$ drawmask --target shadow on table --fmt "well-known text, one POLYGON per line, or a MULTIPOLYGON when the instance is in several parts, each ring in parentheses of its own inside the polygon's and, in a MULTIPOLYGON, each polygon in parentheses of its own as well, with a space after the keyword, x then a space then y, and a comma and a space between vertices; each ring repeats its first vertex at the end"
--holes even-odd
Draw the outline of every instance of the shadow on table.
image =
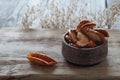
POLYGON ((98 64, 90 66, 83 66, 72 64, 68 62, 65 61, 65 62, 58 63, 57 65, 50 67, 41 66, 36 64, 31 63, 31 69, 36 72, 38 73, 47 74, 64 74, 62 75, 66 74, 64 75, 70 74, 84 76, 99 76, 97 77, 107 76, 109 72, 108 69, 109 71, 108 66, 109 68, 109 63, 107 59, 102 62, 98 64))
POLYGON ((66 68, 67 66, 69 70, 70 70, 75 74, 83 75, 88 76, 86 75, 91 76, 103 76, 108 75, 108 71, 109 63, 107 59, 102 62, 94 65, 88 66, 84 66, 72 64, 68 62, 66 62, 66 68))
POLYGON ((33 71, 35 71, 43 74, 47 73, 48 74, 52 73, 57 67, 56 65, 54 66, 42 66, 37 64, 31 63, 30 64, 30 65, 33 71))

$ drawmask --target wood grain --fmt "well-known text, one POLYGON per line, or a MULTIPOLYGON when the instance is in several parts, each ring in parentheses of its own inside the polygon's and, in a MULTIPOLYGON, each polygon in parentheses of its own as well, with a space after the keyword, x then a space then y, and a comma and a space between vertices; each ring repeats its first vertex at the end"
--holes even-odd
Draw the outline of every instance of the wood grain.
POLYGON ((56 79, 61 80, 73 80, 78 79, 93 80, 100 79, 107 80, 105 79, 113 80, 120 79, 120 69, 119 71, 120 63, 120 55, 119 57, 120 49, 119 51, 120 45, 120 40, 119 36, 120 32, 119 30, 109 30, 110 38, 108 39, 109 41, 109 48, 108 55, 106 59, 106 60, 101 63, 94 66, 88 67, 83 67, 74 65, 69 63, 65 61, 61 53, 61 37, 66 30, 41 29, 37 29, 30 32, 27 31, 27 32, 17 29, 1 29, 0 32, 0 80, 16 79, 29 80, 40 80, 38 79, 47 80, 52 80, 56 79), (53 58, 58 61, 58 64, 56 66, 52 67, 43 67, 38 65, 30 64, 28 60, 26 58, 27 54, 31 51, 33 51, 42 52, 53 58))

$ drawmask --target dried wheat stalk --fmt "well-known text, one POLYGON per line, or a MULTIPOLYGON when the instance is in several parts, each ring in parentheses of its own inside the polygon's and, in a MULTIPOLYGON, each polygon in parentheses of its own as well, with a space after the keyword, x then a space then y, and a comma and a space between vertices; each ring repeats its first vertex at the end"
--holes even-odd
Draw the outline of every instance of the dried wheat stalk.
POLYGON ((118 17, 120 16, 120 2, 118 1, 110 4, 111 6, 110 5, 106 11, 107 13, 107 24, 110 29, 112 25, 113 26, 115 23, 116 22, 118 21, 118 17))
POLYGON ((29 29, 34 26, 36 27, 45 28, 75 28, 79 22, 80 20, 84 19, 88 19, 97 23, 97 27, 105 27, 106 22, 108 26, 109 25, 112 25, 116 19, 119 14, 120 13, 116 12, 120 10, 120 4, 116 5, 116 4, 112 6, 108 9, 107 8, 107 12, 106 14, 106 10, 99 12, 86 12, 85 7, 88 7, 87 4, 80 4, 79 2, 79 9, 77 5, 79 0, 72 0, 72 1, 68 6, 64 7, 59 7, 60 1, 62 4, 62 1, 60 0, 51 0, 53 1, 46 4, 42 4, 42 2, 41 2, 36 6, 31 6, 33 7, 27 6, 27 9, 23 16, 21 23, 24 29, 29 29), (109 17, 106 17, 106 15, 109 15, 109 17), (107 22, 106 20, 107 18, 107 22))

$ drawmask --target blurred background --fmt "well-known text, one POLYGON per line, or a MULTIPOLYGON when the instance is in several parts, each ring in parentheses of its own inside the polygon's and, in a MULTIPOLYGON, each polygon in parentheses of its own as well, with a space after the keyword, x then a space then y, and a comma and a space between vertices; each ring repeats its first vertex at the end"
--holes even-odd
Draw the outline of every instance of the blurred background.
POLYGON ((88 19, 95 22, 98 25, 95 27, 100 27, 112 29, 120 29, 120 21, 119 17, 120 13, 120 0, 63 0, 65 1, 61 0, 0 0, 0 28, 9 27, 14 27, 26 29, 35 28, 72 28, 76 27, 80 20, 87 19, 88 19))

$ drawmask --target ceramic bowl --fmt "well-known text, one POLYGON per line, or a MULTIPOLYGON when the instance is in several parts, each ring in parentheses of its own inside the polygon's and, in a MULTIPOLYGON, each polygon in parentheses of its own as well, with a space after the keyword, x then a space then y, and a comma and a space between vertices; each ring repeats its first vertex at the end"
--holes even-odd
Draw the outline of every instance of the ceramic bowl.
POLYGON ((93 48, 78 48, 70 45, 65 39, 65 35, 69 33, 65 33, 62 37, 62 54, 65 59, 66 60, 71 63, 79 65, 88 66, 96 64, 102 62, 104 60, 105 60, 106 57, 108 52, 108 42, 106 39, 105 42, 100 45, 93 48))

